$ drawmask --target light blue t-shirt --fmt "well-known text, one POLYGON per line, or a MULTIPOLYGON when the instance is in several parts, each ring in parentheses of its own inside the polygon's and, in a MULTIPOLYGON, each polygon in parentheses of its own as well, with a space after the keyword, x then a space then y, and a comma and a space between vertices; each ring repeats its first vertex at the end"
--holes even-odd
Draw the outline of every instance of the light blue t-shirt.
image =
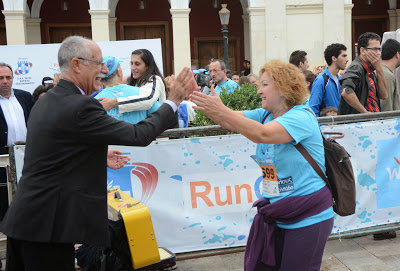
POLYGON ((228 79, 228 80, 215 87, 215 90, 219 96, 223 88, 228 90, 227 91, 228 94, 233 92, 236 89, 240 90, 240 86, 237 83, 230 79, 228 79))
MULTIPOLYGON (((271 121, 275 121, 281 124, 292 137, 295 141, 282 144, 257 144, 256 156, 261 157, 270 151, 275 157, 275 163, 279 186, 280 195, 275 197, 263 193, 262 196, 269 199, 271 203, 288 197, 309 195, 318 191, 326 185, 325 181, 321 179, 308 162, 294 146, 296 144, 300 142, 325 173, 325 157, 322 139, 318 123, 314 115, 304 109, 311 110, 307 105, 299 105, 294 107, 284 114, 276 119, 270 113, 264 123, 271 121)), ((333 208, 331 207, 325 211, 296 223, 288 224, 277 222, 277 226, 286 229, 300 228, 324 221, 333 217, 333 208)), ((254 109, 256 110, 244 111, 245 116, 261 123, 264 118, 269 112, 263 109, 254 109)))
MULTIPOLYGON (((135 124, 143 120, 150 114, 156 111, 161 105, 157 100, 149 110, 133 111, 120 114, 118 107, 113 108, 107 111, 107 114, 119 120, 127 122, 133 124, 135 124)), ((103 89, 99 94, 95 96, 96 99, 106 97, 111 99, 124 97, 131 96, 135 96, 139 94, 139 87, 136 87, 124 84, 120 84, 122 85, 117 85, 112 87, 103 89)))

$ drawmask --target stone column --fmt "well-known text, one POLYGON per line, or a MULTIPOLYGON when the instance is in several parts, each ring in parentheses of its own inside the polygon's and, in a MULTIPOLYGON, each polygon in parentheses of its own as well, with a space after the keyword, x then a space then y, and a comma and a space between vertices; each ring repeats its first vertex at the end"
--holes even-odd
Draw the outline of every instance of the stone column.
POLYGON ((396 30, 400 27, 400 9, 397 9, 395 10, 397 15, 397 21, 396 19, 397 23, 396 27, 397 25, 396 30))
POLYGON ((26 16, 24 10, 4 10, 2 11, 5 17, 5 21, 7 41, 7 45, 25 45, 27 40, 26 33, 26 24, 25 20, 26 16))
POLYGON ((265 7, 248 7, 249 16, 250 34, 250 39, 251 71, 257 73, 266 61, 266 33, 265 28, 266 30, 265 23, 265 7))
POLYGON ((116 22, 117 18, 113 17, 114 18, 109 18, 109 33, 110 35, 109 40, 112 41, 116 41, 116 22))
MULTIPOLYGON (((325 49, 329 45, 333 43, 340 43, 345 44, 345 15, 344 0, 323 0, 323 18, 325 18, 323 21, 324 40, 323 44, 325 49)), ((350 28, 351 31, 351 25, 350 28)))
POLYGON ((89 10, 90 16, 91 14, 92 35, 92 40, 96 42, 107 41, 111 40, 110 39, 109 22, 109 16, 110 10, 106 9, 108 10, 89 10))
POLYGON ((184 67, 191 67, 191 54, 190 47, 191 49, 190 39, 189 16, 191 9, 190 8, 186 9, 169 9, 172 16, 173 38, 174 67, 174 74, 178 74, 184 67))
POLYGON ((242 15, 243 20, 244 34, 244 58, 248 60, 250 59, 250 38, 249 21, 249 16, 247 13, 246 15, 242 15))
POLYGON ((40 25, 41 19, 39 18, 27 18, 26 20, 27 40, 27 44, 42 44, 41 33, 40 25))
POLYGON ((390 25, 389 30, 392 31, 396 31, 397 29, 397 14, 396 10, 387 10, 387 11, 389 15, 389 19, 390 25))
POLYGON ((349 63, 350 65, 352 58, 353 60, 354 56, 352 56, 352 50, 354 46, 354 44, 352 44, 352 9, 354 5, 352 4, 346 4, 344 7, 344 44, 347 48, 347 56, 348 54, 349 63))
POLYGON ((263 62, 273 59, 279 59, 286 62, 288 61, 287 50, 287 22, 286 1, 267 0, 266 3, 265 12, 266 50, 266 58, 263 62))

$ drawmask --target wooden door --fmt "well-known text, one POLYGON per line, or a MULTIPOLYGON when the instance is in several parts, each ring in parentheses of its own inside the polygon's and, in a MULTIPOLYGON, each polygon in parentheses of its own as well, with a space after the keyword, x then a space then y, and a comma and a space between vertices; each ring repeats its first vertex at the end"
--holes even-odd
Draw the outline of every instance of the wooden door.
POLYGON ((388 16, 384 15, 377 15, 375 16, 353 16, 352 21, 352 30, 353 54, 353 58, 355 58, 355 45, 357 42, 360 35, 366 32, 373 32, 377 34, 382 38, 384 32, 389 31, 389 23, 388 16))
POLYGON ((0 25, 0 45, 7 45, 6 29, 5 28, 4 24, 2 25, 0 25))
POLYGON ((171 65, 170 61, 169 44, 168 24, 163 22, 151 22, 147 23, 121 23, 121 33, 122 39, 126 40, 149 39, 161 38, 162 54, 163 64, 164 78, 172 73, 171 65))
POLYGON ((91 27, 90 25, 85 25, 76 24, 72 25, 48 25, 47 28, 47 35, 46 39, 47 43, 60 43, 66 38, 72 35, 77 35, 89 38, 91 39, 92 36, 91 27))
MULTIPOLYGON (((224 61, 224 45, 222 39, 204 39, 198 38, 200 39, 195 39, 195 59, 199 59, 197 64, 198 68, 203 68, 208 65, 211 58, 219 59, 224 61)), ((239 71, 240 67, 239 60, 239 38, 230 38, 228 45, 228 55, 229 67, 231 71, 239 71)))

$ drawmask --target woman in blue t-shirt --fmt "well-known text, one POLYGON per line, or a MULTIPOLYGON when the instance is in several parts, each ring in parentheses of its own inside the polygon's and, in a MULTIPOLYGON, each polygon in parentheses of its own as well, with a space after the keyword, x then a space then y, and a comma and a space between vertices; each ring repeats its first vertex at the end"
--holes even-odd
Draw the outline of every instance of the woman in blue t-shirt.
POLYGON ((263 175, 262 192, 262 199, 254 203, 258 210, 248 237, 245 256, 245 270, 320 270, 324 248, 333 226, 333 218, 332 197, 325 183, 306 160, 293 145, 301 143, 325 173, 325 160, 322 139, 317 120, 307 105, 302 105, 307 94, 307 86, 302 72, 294 65, 285 63, 278 60, 274 60, 265 64, 260 71, 260 77, 258 93, 262 99, 262 108, 248 111, 233 111, 224 105, 213 89, 211 97, 198 92, 192 94, 192 100, 198 106, 194 108, 200 110, 223 127, 238 132, 257 143, 256 154, 250 157, 260 166, 263 175))

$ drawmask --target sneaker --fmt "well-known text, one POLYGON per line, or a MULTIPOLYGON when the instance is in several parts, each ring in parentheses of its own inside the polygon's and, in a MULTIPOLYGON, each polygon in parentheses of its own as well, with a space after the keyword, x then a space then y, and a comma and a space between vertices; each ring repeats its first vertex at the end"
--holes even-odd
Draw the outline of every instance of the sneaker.
POLYGON ((374 234, 373 235, 374 240, 378 240, 391 239, 396 237, 396 232, 394 231, 388 231, 390 232, 385 232, 374 234))

